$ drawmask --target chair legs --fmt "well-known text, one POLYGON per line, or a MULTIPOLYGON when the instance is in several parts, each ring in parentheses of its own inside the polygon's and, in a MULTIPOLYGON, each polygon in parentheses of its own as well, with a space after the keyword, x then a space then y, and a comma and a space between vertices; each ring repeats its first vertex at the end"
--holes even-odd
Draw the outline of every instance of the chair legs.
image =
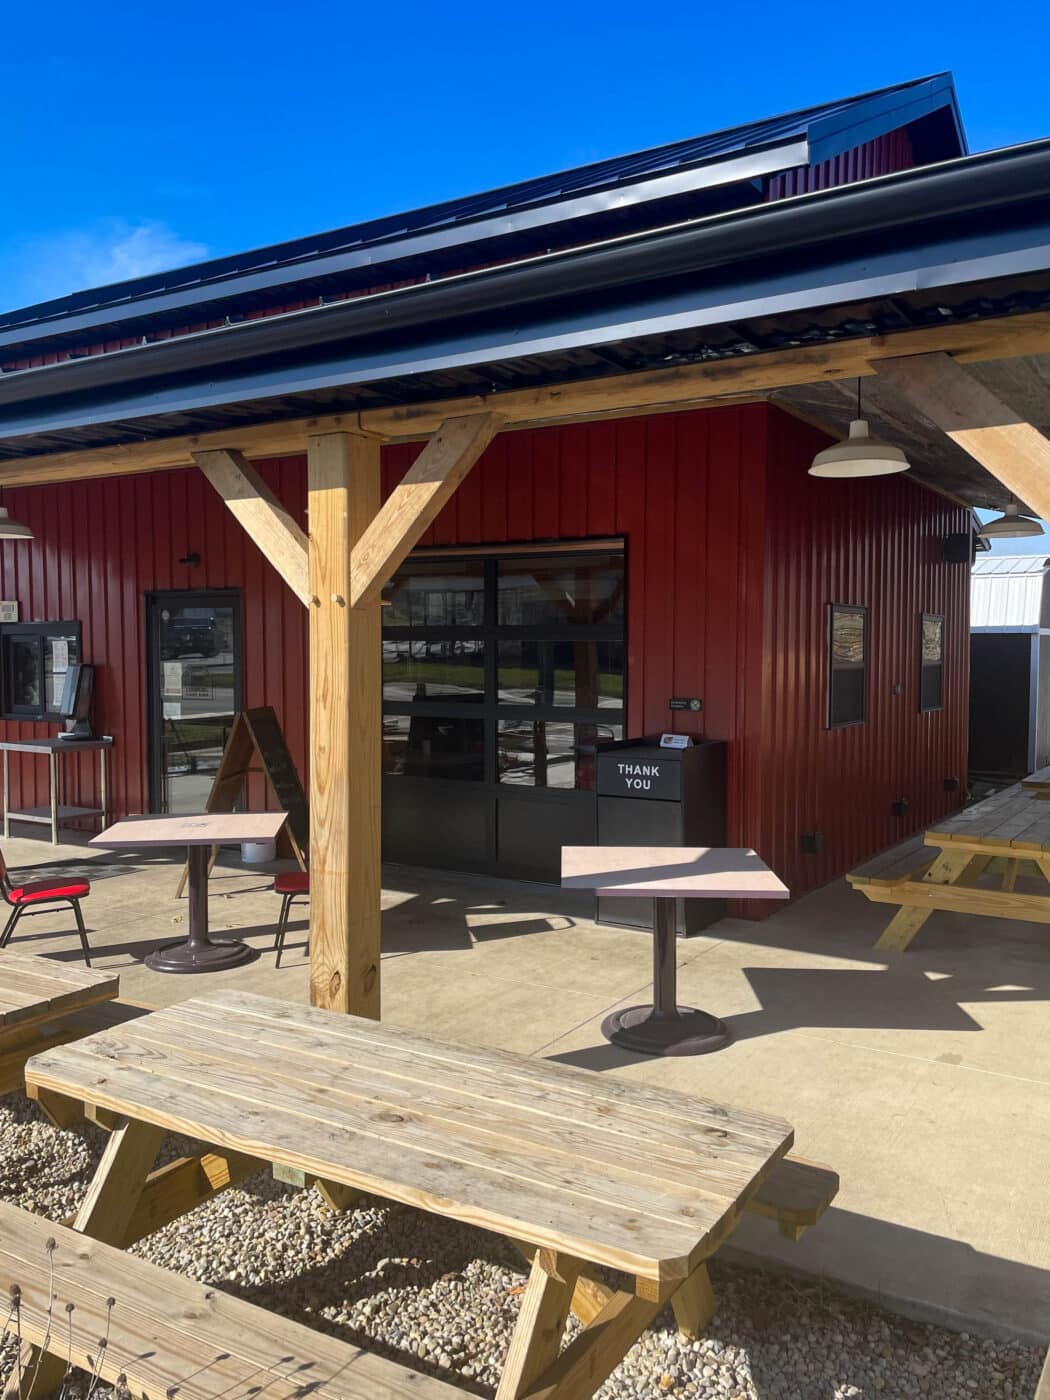
MULTIPOLYGON (((24 905, 15 905, 0 935, 0 949, 5 948, 11 939, 18 923, 23 914, 51 913, 55 911, 51 908, 30 908, 24 905)), ((61 901, 69 904, 73 912, 86 966, 91 967, 90 955, 91 951, 80 905, 80 898, 61 901)))
POLYGON ((276 928, 275 947, 276 954, 275 967, 280 967, 292 903, 298 898, 308 898, 305 893, 293 892, 283 895, 281 908, 276 928))
POLYGON ((6 947, 10 940, 21 915, 24 911, 22 906, 15 906, 12 911, 0 935, 0 949, 6 947))
POLYGON ((79 936, 83 950, 85 965, 90 968, 90 949, 79 899, 74 899, 70 901, 73 910, 79 936))

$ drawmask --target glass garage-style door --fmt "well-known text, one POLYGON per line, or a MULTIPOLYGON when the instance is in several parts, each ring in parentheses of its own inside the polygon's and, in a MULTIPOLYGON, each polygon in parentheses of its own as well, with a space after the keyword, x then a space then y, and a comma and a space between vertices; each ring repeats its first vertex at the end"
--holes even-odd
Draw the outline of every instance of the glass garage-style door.
POLYGON ((150 807, 154 812, 193 813, 203 810, 234 719, 242 706, 243 672, 240 592, 233 590, 158 592, 147 595, 147 639, 150 781, 150 807))
POLYGON ((560 552, 414 556, 396 576, 383 619, 384 850, 388 859, 557 880, 561 844, 593 840, 593 788, 597 744, 623 736, 625 696, 625 582, 623 549, 575 550, 560 552))

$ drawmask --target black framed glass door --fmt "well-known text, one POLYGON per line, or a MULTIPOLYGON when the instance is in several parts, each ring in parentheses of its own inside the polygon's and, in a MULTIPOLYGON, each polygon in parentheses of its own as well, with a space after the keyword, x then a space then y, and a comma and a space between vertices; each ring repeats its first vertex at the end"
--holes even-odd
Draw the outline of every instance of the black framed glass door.
POLYGON ((233 720, 243 704, 243 659, 241 599, 239 589, 152 592, 146 598, 146 639, 150 809, 156 812, 187 813, 203 811, 233 720))
POLYGON ((526 878, 557 879, 560 845, 593 841, 595 751, 599 742, 622 738, 625 708, 625 577, 623 548, 572 549, 413 556, 394 579, 383 621, 384 854, 390 859, 462 869, 493 870, 526 878))

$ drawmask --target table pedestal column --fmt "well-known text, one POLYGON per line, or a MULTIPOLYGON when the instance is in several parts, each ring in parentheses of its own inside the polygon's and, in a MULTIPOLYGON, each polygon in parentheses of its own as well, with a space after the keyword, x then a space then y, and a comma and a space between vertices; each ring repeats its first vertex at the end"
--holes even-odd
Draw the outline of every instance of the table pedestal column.
POLYGON ((252 949, 241 941, 211 942, 208 930, 208 910, 209 846, 196 845, 188 848, 188 937, 185 942, 170 944, 147 956, 144 963, 156 972, 195 973, 219 970, 240 965, 252 957, 252 949))
POLYGON ((625 1049, 652 1055, 694 1055, 721 1049, 731 1041, 731 1035, 724 1022, 702 1010, 677 1005, 676 926, 676 899, 668 897, 653 899, 653 1004, 636 1006, 612 1013, 602 1024, 602 1032, 611 1042, 625 1049))

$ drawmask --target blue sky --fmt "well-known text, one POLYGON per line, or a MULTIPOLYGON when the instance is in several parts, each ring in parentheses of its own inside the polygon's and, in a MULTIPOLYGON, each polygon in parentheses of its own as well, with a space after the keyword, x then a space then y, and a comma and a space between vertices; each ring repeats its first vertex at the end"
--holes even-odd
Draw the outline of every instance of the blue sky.
POLYGON ((368 6, 312 0, 277 6, 270 0, 185 0, 179 4, 55 2, 6 6, 0 43, 5 207, 0 225, 0 309, 217 254, 255 246, 539 174, 944 69, 954 70, 972 148, 979 149, 1050 135, 1050 110, 1037 77, 1026 78, 1018 55, 1043 53, 1049 28, 1045 5, 1014 0, 990 23, 987 5, 887 1, 874 8, 827 3, 657 6, 607 0, 600 6, 394 3, 368 6))

